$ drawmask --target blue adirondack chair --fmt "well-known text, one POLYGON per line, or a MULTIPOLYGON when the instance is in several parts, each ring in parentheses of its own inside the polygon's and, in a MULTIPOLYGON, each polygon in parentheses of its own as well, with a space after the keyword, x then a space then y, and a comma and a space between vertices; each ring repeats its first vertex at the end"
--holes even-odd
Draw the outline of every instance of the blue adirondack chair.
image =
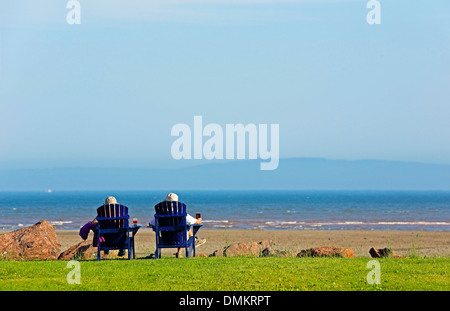
POLYGON ((185 248, 187 258, 194 256, 195 258, 195 234, 202 225, 201 224, 189 225, 186 222, 186 205, 180 202, 174 201, 164 201, 155 205, 155 224, 153 227, 156 237, 156 245, 155 258, 161 258, 161 248, 185 248), (192 226, 193 228, 193 236, 189 237, 188 232, 192 226))
POLYGON ((97 247, 98 245, 97 260, 101 261, 101 250, 114 250, 121 249, 128 250, 128 259, 131 259, 132 253, 135 258, 134 241, 134 235, 139 228, 137 227, 129 227, 129 220, 128 207, 117 203, 115 204, 107 204, 100 206, 97 210, 97 216, 96 218, 98 222, 97 233, 97 247), (101 243, 101 237, 103 238, 101 243))

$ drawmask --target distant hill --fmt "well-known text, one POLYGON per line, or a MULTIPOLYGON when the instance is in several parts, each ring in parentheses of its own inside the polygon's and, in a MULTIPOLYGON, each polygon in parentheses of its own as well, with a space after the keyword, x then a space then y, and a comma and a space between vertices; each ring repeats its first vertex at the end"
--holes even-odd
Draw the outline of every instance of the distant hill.
POLYGON ((235 189, 277 189, 358 190, 450 190, 450 165, 440 165, 423 163, 369 160, 331 160, 316 158, 291 158, 280 160, 278 169, 271 171, 261 171, 259 167, 260 161, 235 161, 210 163, 194 166, 174 169, 128 168, 89 168, 85 167, 15 170, 0 170, 0 191, 11 190, 45 190, 49 188, 56 190, 165 190, 170 189, 183 190, 194 189, 198 190, 235 189))

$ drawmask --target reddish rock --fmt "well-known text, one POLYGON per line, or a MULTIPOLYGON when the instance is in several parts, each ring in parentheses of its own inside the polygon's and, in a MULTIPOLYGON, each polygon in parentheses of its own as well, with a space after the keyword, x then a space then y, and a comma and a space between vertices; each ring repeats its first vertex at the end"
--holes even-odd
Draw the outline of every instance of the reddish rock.
POLYGON ((268 245, 267 247, 262 250, 262 252, 261 256, 266 257, 270 257, 268 256, 275 257, 296 257, 297 255, 300 251, 298 250, 280 250, 273 248, 273 246, 272 245, 268 245))
POLYGON ((249 256, 258 257, 262 255, 264 249, 271 247, 273 241, 269 240, 265 240, 258 242, 254 242, 248 241, 230 245, 229 246, 219 250, 217 250, 209 256, 220 257, 224 257, 245 256, 249 256))
POLYGON ((387 248, 380 249, 372 248, 369 250, 369 254, 373 257, 372 258, 393 257, 391 258, 403 258, 403 257, 394 253, 391 249, 387 248))
MULTIPOLYGON (((58 258, 60 260, 70 260, 74 259, 76 260, 80 260, 97 259, 97 254, 98 248, 93 246, 91 241, 86 240, 70 247, 65 251, 60 254, 58 258)), ((105 254, 103 250, 100 257, 103 259, 122 258, 118 256, 119 250, 110 250, 109 254, 105 254)))
POLYGON ((0 258, 12 260, 31 260, 36 259, 40 260, 53 259, 57 259, 60 254, 60 249, 61 245, 58 240, 54 226, 47 221, 43 220, 31 226, 0 235, 0 258))
POLYGON ((330 247, 315 247, 300 251, 297 255, 299 257, 337 257, 350 258, 354 258, 354 251, 351 249, 332 246, 330 247))
POLYGON ((255 257, 259 256, 260 249, 257 242, 240 242, 242 243, 233 244, 228 247, 224 252, 226 257, 241 256, 255 256, 255 257))
POLYGON ((213 252, 213 253, 208 256, 211 257, 224 257, 223 249, 219 250, 217 250, 213 252))
POLYGON ((282 250, 284 251, 275 250, 267 248, 263 252, 263 256, 285 257, 297 257, 297 256, 300 251, 298 250, 291 251, 289 250, 282 250))
POLYGON ((63 260, 67 260, 78 259, 76 260, 92 259, 96 253, 97 251, 97 247, 94 248, 91 241, 86 240, 72 246, 68 249, 60 254, 58 258, 58 259, 63 260))

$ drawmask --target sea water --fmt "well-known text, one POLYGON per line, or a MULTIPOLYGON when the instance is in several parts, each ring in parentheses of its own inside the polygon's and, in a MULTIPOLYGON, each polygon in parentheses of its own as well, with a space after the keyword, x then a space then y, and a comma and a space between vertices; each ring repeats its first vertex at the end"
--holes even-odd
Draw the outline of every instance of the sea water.
MULTIPOLYGON (((187 205, 188 212, 195 217, 195 213, 201 213, 205 229, 254 229, 277 230, 289 229, 326 230, 353 229, 370 230, 450 230, 450 191, 178 191, 170 190, 179 194, 179 200, 187 205)), ((154 214, 154 205, 164 199, 167 193, 162 191, 54 191, 50 193, 43 192, 0 192, 0 230, 12 230, 30 225, 42 220, 47 220, 58 229, 76 230, 96 216, 96 208, 103 204, 105 197, 112 195, 116 197, 119 203, 126 205, 129 209, 130 219, 137 218, 139 223, 145 227, 154 214)))

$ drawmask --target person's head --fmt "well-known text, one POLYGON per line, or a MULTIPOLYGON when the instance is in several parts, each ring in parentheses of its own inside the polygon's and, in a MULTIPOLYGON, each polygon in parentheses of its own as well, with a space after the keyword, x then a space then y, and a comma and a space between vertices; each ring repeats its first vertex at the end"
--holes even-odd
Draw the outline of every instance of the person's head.
POLYGON ((174 193, 171 193, 167 194, 167 195, 164 201, 178 201, 178 195, 174 193))
POLYGON ((108 204, 113 204, 117 203, 117 201, 115 197, 111 196, 110 196, 106 198, 105 201, 105 205, 108 204))

